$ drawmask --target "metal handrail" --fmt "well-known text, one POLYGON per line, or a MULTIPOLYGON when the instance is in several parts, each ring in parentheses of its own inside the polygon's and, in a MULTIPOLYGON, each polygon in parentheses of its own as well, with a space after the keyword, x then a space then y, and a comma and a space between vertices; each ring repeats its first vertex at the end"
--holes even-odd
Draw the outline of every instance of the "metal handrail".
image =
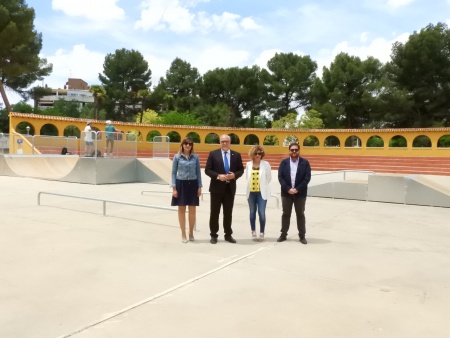
MULTIPOLYGON (((143 190, 145 191, 141 191, 141 195, 142 195, 147 192, 150 193, 172 193, 172 191, 165 191, 147 190, 143 190)), ((272 197, 276 199, 277 210, 278 208, 279 210, 279 199, 277 195, 271 194, 270 197, 272 197)), ((203 195, 206 194, 211 194, 208 192, 202 192, 201 199, 203 202, 203 195)), ((247 195, 244 193, 237 193, 234 195, 245 196, 247 195)))
POLYGON ((150 205, 120 201, 113 200, 109 200, 97 198, 78 196, 74 195, 57 193, 47 192, 40 191, 39 193, 38 191, 38 204, 40 207, 41 203, 41 195, 43 194, 57 196, 75 198, 87 200, 98 201, 103 202, 103 216, 106 216, 106 203, 110 203, 117 204, 134 206, 165 210, 174 211, 179 211, 175 208, 164 207, 162 206, 150 205))

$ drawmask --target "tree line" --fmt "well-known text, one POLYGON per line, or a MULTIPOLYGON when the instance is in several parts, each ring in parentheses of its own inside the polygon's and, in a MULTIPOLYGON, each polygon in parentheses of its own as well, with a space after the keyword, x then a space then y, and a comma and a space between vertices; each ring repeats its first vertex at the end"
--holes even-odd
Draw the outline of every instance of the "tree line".
MULTIPOLYGON (((139 51, 122 48, 106 55, 102 71, 99 75, 99 83, 90 87, 95 103, 81 111, 64 102, 57 103, 54 108, 43 112, 49 114, 143 122, 148 114, 158 117, 160 123, 189 124, 238 127, 353 128, 399 128, 448 126, 450 117, 450 31, 446 23, 431 24, 412 34, 405 43, 395 42, 392 47, 390 61, 383 63, 371 56, 364 60, 346 53, 339 53, 328 67, 324 67, 319 75, 316 62, 309 56, 302 56, 291 53, 278 53, 269 60, 265 69, 257 66, 247 67, 215 68, 202 75, 188 62, 177 57, 171 64, 164 77, 160 78, 157 85, 152 86, 151 67, 139 51), (305 112, 304 116, 299 120, 299 112, 305 112)), ((36 87, 27 90, 32 83, 52 73, 52 65, 38 55, 42 46, 42 37, 33 28, 34 10, 26 6, 24 0, 7 0, 0 8, 0 91, 5 103, 4 85, 22 94, 24 98, 37 100, 48 93, 48 88, 36 87), (25 51, 27 60, 23 60, 25 51)), ((12 110, 7 103, 6 111, 12 110)))

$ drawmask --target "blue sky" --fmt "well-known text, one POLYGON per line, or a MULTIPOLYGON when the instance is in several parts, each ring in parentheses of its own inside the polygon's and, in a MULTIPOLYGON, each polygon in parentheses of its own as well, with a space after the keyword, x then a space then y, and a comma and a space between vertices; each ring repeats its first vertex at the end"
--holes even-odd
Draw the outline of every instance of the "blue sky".
MULTIPOLYGON (((156 85, 176 57, 183 59, 199 70, 201 74, 217 67, 240 67, 256 65, 264 68, 268 60, 277 52, 291 52, 309 56, 318 63, 319 74, 323 66, 329 66, 336 55, 342 51, 364 59, 371 55, 383 62, 389 61, 392 45, 394 41, 406 42, 409 35, 431 23, 443 22, 450 26, 450 0, 280 0, 276 1, 260 0, 26 0, 27 4, 36 10, 35 29, 43 34, 43 46, 41 53, 53 66, 53 73, 42 82, 52 88, 62 88, 69 77, 84 79, 89 85, 100 84, 97 75, 103 71, 103 63, 106 55, 122 48, 138 50, 145 57, 152 72, 152 85, 156 85)), ((9 93, 12 104, 20 100, 9 93)))

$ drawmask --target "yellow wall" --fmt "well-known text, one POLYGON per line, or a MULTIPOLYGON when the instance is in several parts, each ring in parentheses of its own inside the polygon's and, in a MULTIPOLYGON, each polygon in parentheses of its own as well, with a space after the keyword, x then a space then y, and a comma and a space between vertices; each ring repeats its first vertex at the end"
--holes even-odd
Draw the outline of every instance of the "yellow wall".
MULTIPOLYGON (((270 154, 286 154, 286 148, 281 141, 291 134, 297 137, 302 147, 302 154, 309 155, 365 155, 388 156, 450 156, 450 148, 437 148, 438 139, 445 135, 450 135, 450 128, 389 129, 328 129, 306 130, 267 129, 245 128, 235 128, 200 126, 155 125, 134 123, 125 123, 113 120, 113 125, 122 132, 139 131, 145 141, 148 133, 155 130, 164 136, 171 132, 178 132, 183 139, 188 133, 194 132, 198 134, 201 141, 195 145, 195 151, 208 151, 217 148, 217 144, 205 144, 205 138, 209 133, 214 133, 220 136, 224 134, 236 134, 239 139, 239 144, 233 145, 233 149, 245 153, 252 145, 245 145, 244 141, 247 136, 252 134, 258 137, 260 145, 263 141, 268 135, 275 135, 278 139, 280 145, 272 146, 265 146, 266 152, 270 154), (412 148, 413 141, 416 137, 422 135, 428 136, 432 143, 432 148, 412 148), (391 138, 398 135, 403 136, 407 142, 407 148, 392 148, 388 146, 391 138), (367 140, 372 136, 380 136, 384 141, 384 147, 376 148, 366 147, 367 140), (357 136, 361 141, 361 147, 344 147, 345 141, 349 136, 357 136), (315 136, 319 141, 319 147, 303 147, 303 140, 309 136, 315 136), (336 136, 340 141, 340 147, 324 147, 325 139, 330 136, 336 136)), ((34 129, 34 134, 39 135, 42 127, 47 124, 54 125, 58 131, 58 136, 64 136, 64 130, 69 126, 75 126, 82 132, 86 125, 86 119, 82 119, 18 113, 10 113, 10 130, 17 129, 17 125, 22 122, 28 122, 34 129)), ((138 151, 152 151, 152 142, 139 141, 138 146, 138 151)), ((106 125, 105 121, 91 120, 93 126, 103 131, 106 125)), ((173 152, 179 148, 179 142, 170 144, 170 148, 173 152)))

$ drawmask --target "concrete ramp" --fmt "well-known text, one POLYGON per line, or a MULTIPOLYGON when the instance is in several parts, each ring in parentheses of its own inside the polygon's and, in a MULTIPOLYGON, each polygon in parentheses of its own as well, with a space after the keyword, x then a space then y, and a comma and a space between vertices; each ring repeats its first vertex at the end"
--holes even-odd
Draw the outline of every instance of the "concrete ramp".
POLYGON ((105 158, 101 157, 97 158, 72 156, 52 155, 0 155, 0 175, 5 176, 10 176, 29 177, 41 179, 90 184, 104 184, 140 182, 160 184, 169 184, 171 175, 172 161, 168 159, 148 159, 122 158, 105 158))
POLYGON ((139 182, 147 182, 165 184, 170 184, 171 180, 172 160, 165 158, 153 158, 149 159, 145 158, 138 158, 137 161, 137 173, 139 182))
POLYGON ((450 207, 450 187, 448 187, 432 181, 422 176, 415 175, 411 176, 404 177, 407 181, 407 186, 405 200, 406 204, 420 205, 424 205, 440 207, 450 207))
POLYGON ((15 155, 5 155, 3 158, 5 172, 1 175, 10 176, 20 176, 47 179, 58 180, 69 174, 74 168, 79 158, 78 156, 43 156, 35 155, 31 156, 25 155, 21 156, 15 155))
POLYGON ((314 197, 322 197, 343 199, 356 200, 367 200, 367 194, 368 186, 367 181, 353 180, 346 180, 348 181, 330 182, 326 183, 308 187, 308 195, 314 197))
POLYGON ((357 200, 391 203, 407 204, 428 206, 445 207, 450 207, 450 187, 436 182, 419 175, 383 174, 377 174, 373 175, 369 175, 367 181, 344 181, 328 182, 308 187, 308 196, 357 200))

